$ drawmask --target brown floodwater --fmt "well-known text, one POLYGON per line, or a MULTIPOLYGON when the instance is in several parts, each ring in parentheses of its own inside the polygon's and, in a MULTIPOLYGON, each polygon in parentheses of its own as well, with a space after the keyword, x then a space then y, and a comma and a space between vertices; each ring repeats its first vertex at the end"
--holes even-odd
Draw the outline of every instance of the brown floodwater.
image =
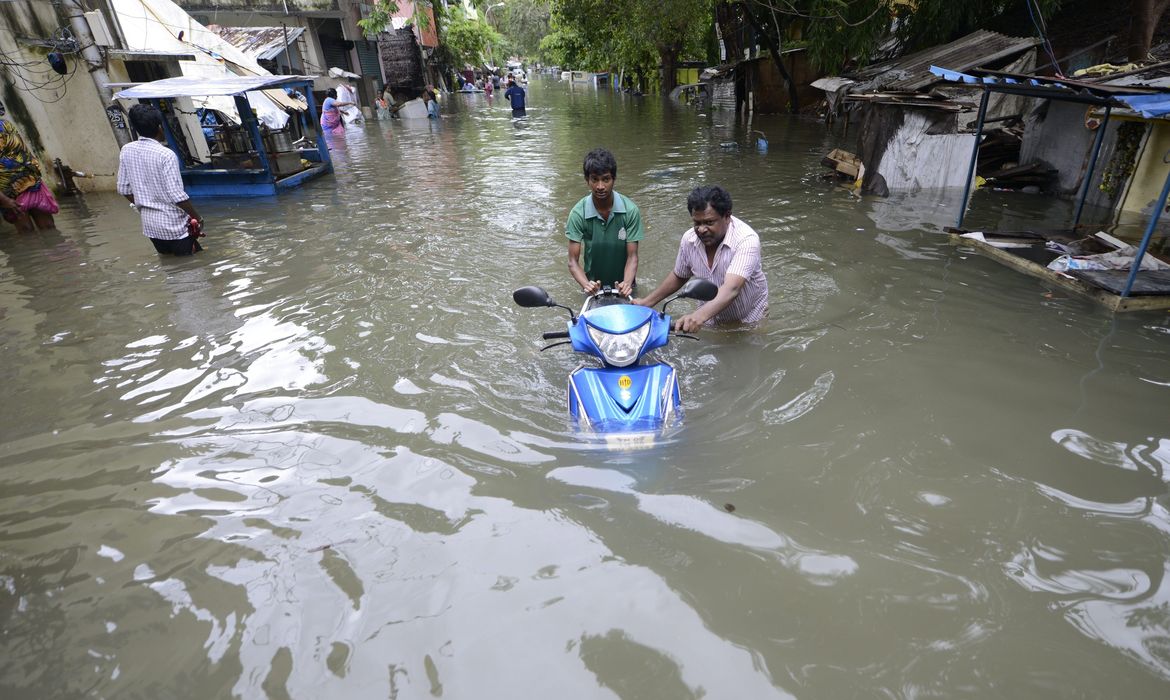
MULTIPOLYGON (((529 698, 1164 697, 1170 694, 1170 361, 1170 315, 1118 315, 949 243, 939 230, 954 221, 957 192, 863 199, 821 180, 823 153, 852 142, 814 122, 782 116, 756 118, 770 145, 762 154, 736 116, 534 80, 527 123, 480 95, 449 95, 441 122, 372 122, 333 142, 336 174, 274 199, 198 201, 207 221, 206 251, 190 259, 160 259, 140 233, 137 215, 112 193, 65 200, 56 233, 0 234, 0 382, 0 698, 529 698), (720 182, 734 195, 735 213, 759 231, 771 290, 771 317, 753 332, 706 332, 658 352, 680 370, 685 427, 649 450, 613 452, 575 432, 564 414, 565 375, 580 361, 564 348, 541 353, 539 333, 564 323, 560 311, 514 307, 510 290, 534 283, 577 305, 565 264, 564 215, 586 191, 580 170, 583 153, 601 144, 619 158, 617 189, 640 204, 646 223, 639 278, 646 289, 670 271, 693 185, 720 182)), ((967 221, 978 227, 1068 221, 1071 205, 1037 196, 978 192, 967 221)))

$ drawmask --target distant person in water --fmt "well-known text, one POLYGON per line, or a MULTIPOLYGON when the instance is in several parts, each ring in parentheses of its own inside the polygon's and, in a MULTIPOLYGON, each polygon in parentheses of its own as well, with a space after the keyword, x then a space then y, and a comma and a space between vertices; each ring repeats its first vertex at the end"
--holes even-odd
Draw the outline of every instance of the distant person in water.
POLYGON ((590 192, 570 210, 566 226, 568 242, 568 266, 571 275, 586 294, 593 294, 604 286, 615 289, 622 295, 631 295, 635 291, 638 266, 638 245, 643 236, 643 227, 639 208, 628 198, 614 190, 617 173, 617 163, 612 153, 602 148, 592 150, 585 156, 583 167, 584 178, 590 192))
POLYGON ((512 118, 526 117, 525 91, 522 87, 518 86, 513 79, 508 79, 508 87, 503 96, 511 101, 512 113, 512 118))
POLYGON ((429 119, 439 119, 440 115, 439 106, 434 94, 428 90, 424 90, 422 94, 422 99, 427 109, 427 115, 429 119))
POLYGON ((344 124, 341 112, 341 108, 352 105, 352 103, 339 101, 337 90, 331 88, 326 91, 327 98, 322 102, 322 110, 320 118, 320 125, 325 133, 338 135, 344 133, 344 124))

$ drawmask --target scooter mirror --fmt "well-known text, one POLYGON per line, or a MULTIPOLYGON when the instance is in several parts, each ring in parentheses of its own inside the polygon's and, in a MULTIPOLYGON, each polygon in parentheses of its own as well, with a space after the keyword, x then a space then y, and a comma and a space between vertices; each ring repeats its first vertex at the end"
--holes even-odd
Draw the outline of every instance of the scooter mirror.
POLYGON ((555 306, 555 303, 544 289, 538 286, 528 286, 515 290, 513 293, 514 302, 519 306, 527 308, 550 306, 555 306))
POLYGON ((695 299, 701 301, 709 301, 715 298, 718 293, 718 287, 710 280, 693 277, 678 291, 677 297, 695 299))

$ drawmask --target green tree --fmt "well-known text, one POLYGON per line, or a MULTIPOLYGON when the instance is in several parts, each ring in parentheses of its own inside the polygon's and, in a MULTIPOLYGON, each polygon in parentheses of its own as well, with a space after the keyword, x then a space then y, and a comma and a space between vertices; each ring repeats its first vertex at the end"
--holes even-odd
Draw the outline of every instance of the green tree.
POLYGON ((391 22, 391 18, 399 9, 396 0, 374 0, 362 18, 357 23, 367 37, 374 37, 385 31, 391 22))
POLYGON ((539 60, 545 64, 561 66, 568 69, 585 65, 585 57, 587 50, 584 41, 576 31, 570 28, 556 28, 540 40, 536 54, 539 60))
POLYGON ((663 71, 662 89, 667 92, 676 85, 675 68, 681 58, 704 55, 703 39, 712 21, 710 0, 552 0, 552 29, 557 38, 542 44, 542 50, 558 49, 567 55, 564 64, 586 69, 611 69, 623 67, 639 73, 655 69, 661 64, 663 71))
MULTIPOLYGON (((867 62, 879 45, 888 40, 896 40, 902 52, 909 52, 955 39, 979 28, 1005 13, 1020 10, 1030 1, 1038 16, 1049 16, 1059 8, 1061 0, 739 0, 759 22, 761 30, 782 50, 785 43, 797 40, 807 46, 814 64, 827 71, 835 71, 850 63, 861 64, 867 62)), ((1035 28, 1020 28, 1023 35, 1035 34, 1035 28)))
POLYGON ((485 22, 469 20, 460 7, 453 6, 444 11, 436 7, 436 15, 442 14, 444 18, 440 21, 443 28, 442 42, 452 66, 460 70, 464 65, 481 65, 493 45, 498 47, 503 41, 502 36, 485 22))
POLYGON ((513 45, 518 53, 525 56, 532 56, 537 54, 541 40, 551 33, 550 19, 551 15, 549 0, 510 0, 505 6, 492 13, 490 17, 501 32, 513 45))
POLYGON ((1143 62, 1148 60, 1154 33, 1167 9, 1170 9, 1170 0, 1131 0, 1130 4, 1131 24, 1128 46, 1128 59, 1133 62, 1143 62))

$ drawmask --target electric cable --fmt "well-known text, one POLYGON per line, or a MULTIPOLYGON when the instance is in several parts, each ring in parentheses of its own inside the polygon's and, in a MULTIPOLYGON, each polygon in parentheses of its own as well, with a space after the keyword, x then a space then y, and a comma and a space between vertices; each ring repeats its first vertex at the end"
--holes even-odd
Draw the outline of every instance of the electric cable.
POLYGON ((1031 20, 1041 39, 1046 53, 1047 53, 1057 77, 1060 78, 1065 78, 1061 70, 1054 51, 1048 36, 1047 26, 1038 4, 1038 0, 1025 0, 1031 20), (1033 9, 1033 3, 1037 3, 1035 9, 1033 9))

